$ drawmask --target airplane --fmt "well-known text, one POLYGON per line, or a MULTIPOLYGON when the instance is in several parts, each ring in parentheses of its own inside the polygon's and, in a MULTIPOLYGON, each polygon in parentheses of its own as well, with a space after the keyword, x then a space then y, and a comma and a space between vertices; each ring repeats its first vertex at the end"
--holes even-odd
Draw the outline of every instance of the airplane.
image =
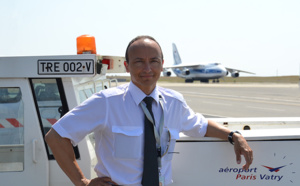
POLYGON ((282 168, 286 166, 286 165, 275 168, 270 167, 262 165, 264 167, 268 169, 269 169, 270 172, 277 172, 282 168))
POLYGON ((225 67, 219 63, 195 64, 187 65, 183 65, 179 54, 176 46, 173 42, 172 47, 173 45, 173 51, 174 65, 172 66, 164 66, 163 71, 163 75, 166 76, 171 76, 172 72, 172 71, 179 77, 184 78, 186 83, 191 83, 195 80, 200 80, 200 82, 207 83, 209 82, 209 79, 213 79, 213 82, 219 82, 219 78, 222 78, 228 75, 228 72, 230 72, 232 77, 235 78, 239 77, 239 73, 241 72, 245 73, 254 74, 254 73, 236 69, 225 67))

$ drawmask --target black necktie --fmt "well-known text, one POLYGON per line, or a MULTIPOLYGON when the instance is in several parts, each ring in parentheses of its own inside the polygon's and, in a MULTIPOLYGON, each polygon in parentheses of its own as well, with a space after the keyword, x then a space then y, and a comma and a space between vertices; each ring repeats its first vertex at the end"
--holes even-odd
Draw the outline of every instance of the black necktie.
MULTIPOLYGON (((147 118, 145 114, 145 122, 144 137, 145 135, 144 141, 145 139, 144 148, 144 165, 142 181, 142 185, 145 186, 157 186, 159 185, 158 166, 157 156, 156 143, 153 128, 153 124, 147 118)), ((154 119, 152 109, 152 104, 153 98, 151 97, 145 97, 143 101, 145 102, 147 106, 146 106, 150 113, 154 122, 154 119)))

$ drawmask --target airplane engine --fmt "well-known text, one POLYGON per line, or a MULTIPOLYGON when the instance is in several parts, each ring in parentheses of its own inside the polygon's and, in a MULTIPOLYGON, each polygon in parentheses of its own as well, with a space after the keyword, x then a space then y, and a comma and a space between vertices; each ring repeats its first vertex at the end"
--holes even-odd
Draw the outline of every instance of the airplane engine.
POLYGON ((231 73, 231 75, 234 79, 235 78, 239 77, 239 72, 235 71, 231 73))
POLYGON ((185 75, 189 75, 190 73, 191 72, 187 69, 186 69, 182 71, 182 74, 185 75))
POLYGON ((167 77, 171 76, 172 72, 171 74, 171 70, 164 70, 163 72, 163 76, 167 76, 167 77))

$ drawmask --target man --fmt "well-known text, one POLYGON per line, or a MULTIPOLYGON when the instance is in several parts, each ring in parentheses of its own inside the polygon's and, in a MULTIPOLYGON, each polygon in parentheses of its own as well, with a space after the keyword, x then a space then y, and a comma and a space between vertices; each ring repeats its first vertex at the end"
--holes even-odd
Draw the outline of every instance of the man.
MULTIPOLYGON (((248 169, 253 159, 252 151, 243 137, 239 133, 234 133, 210 120, 206 120, 201 114, 196 114, 188 107, 181 94, 172 90, 162 88, 156 85, 163 67, 164 60, 162 51, 158 43, 155 39, 149 36, 139 36, 131 41, 128 46, 126 52, 126 61, 124 64, 131 77, 131 83, 114 88, 108 89, 95 94, 79 106, 75 108, 58 121, 49 132, 46 136, 46 140, 52 150, 55 157, 59 165, 75 185, 142 185, 146 185, 144 175, 146 162, 144 162, 144 155, 149 154, 144 152, 144 146, 146 146, 144 123, 152 118, 153 131, 159 131, 160 135, 152 134, 160 140, 156 140, 156 147, 162 147, 156 150, 159 157, 155 163, 159 161, 159 176, 165 181, 159 180, 167 185, 171 183, 171 165, 172 153, 174 149, 175 142, 179 137, 179 132, 182 132, 189 136, 198 137, 209 136, 224 139, 230 138, 234 143, 234 147, 237 163, 241 163, 241 154, 245 157, 246 163, 243 168, 248 169), (99 161, 95 168, 98 178, 91 180, 86 179, 80 169, 75 159, 71 143, 75 145, 81 140, 90 132, 94 132, 95 136, 96 150, 97 157, 99 161), (145 97, 149 97, 154 100, 151 104, 152 108, 149 109, 145 97), (149 112, 153 111, 153 115, 149 112)), ((152 185, 159 185, 157 181, 152 185)), ((154 180, 159 179, 155 176, 154 180)))

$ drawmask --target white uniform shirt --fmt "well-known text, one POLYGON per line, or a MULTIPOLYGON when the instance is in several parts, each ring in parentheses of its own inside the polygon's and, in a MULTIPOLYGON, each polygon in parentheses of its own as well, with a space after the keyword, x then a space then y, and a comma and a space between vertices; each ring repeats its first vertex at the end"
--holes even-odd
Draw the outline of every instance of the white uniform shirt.
MULTIPOLYGON (((100 177, 107 176, 120 185, 128 185, 137 186, 141 185, 142 174, 143 170, 144 130, 144 114, 139 103, 147 96, 131 82, 129 84, 125 84, 118 87, 105 90, 95 94, 85 101, 79 106, 70 111, 52 127, 63 137, 69 138, 75 146, 88 134, 94 131, 95 137, 95 149, 98 162, 95 168, 96 173, 100 177)), ((162 157, 162 173, 165 177, 165 185, 172 183, 171 174, 171 161, 173 154, 176 139, 179 139, 179 132, 183 132, 187 135, 195 137, 204 137, 207 127, 207 120, 200 114, 196 114, 188 107, 181 94, 175 91, 156 86, 155 90, 149 95, 154 98, 152 109, 157 127, 162 113, 162 109, 159 103, 159 95, 161 95, 163 101, 164 121, 164 126, 161 140, 162 148, 162 152, 166 151, 168 143, 169 144, 169 153, 162 157), (168 129, 171 134, 170 144, 169 140, 168 129)))

